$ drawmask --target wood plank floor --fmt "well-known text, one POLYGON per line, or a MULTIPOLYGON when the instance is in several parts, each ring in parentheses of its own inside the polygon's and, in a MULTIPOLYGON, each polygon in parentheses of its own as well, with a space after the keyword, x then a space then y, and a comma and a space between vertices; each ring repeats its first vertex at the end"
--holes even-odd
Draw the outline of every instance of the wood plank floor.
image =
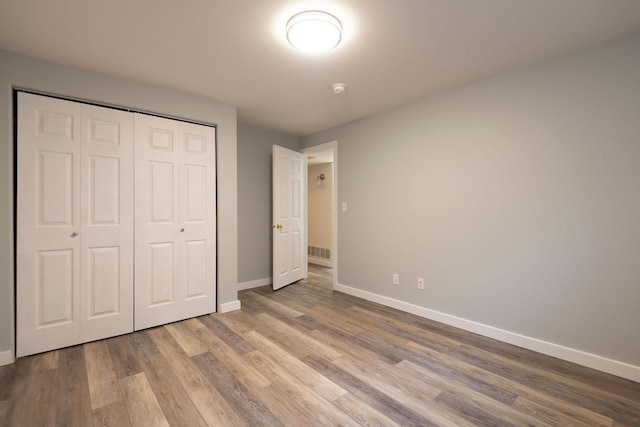
POLYGON ((330 269, 312 268, 309 279, 274 292, 267 287, 239 292, 243 310, 224 314, 214 314, 122 336, 19 359, 14 365, 0 367, 0 426, 352 426, 437 426, 640 426, 640 384, 568 363, 352 297, 330 289, 330 269))

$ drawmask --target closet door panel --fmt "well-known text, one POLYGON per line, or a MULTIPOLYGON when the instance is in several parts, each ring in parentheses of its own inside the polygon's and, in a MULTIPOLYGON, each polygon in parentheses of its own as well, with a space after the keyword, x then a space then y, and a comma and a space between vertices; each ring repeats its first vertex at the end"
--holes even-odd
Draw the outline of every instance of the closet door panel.
POLYGON ((208 292, 207 285, 207 240, 195 240, 193 241, 185 241, 183 248, 185 268, 183 270, 183 281, 186 287, 185 299, 206 298, 208 292))
POLYGON ((175 166, 174 162, 168 161, 150 161, 146 164, 149 169, 149 212, 148 223, 158 225, 173 225, 176 212, 175 199, 174 195, 175 191, 175 166))
POLYGON ((16 256, 17 342, 16 355, 22 356, 74 344, 80 330, 80 240, 78 236, 80 229, 80 155, 81 137, 80 130, 81 114, 79 105, 55 99, 20 93, 18 101, 17 196, 17 241, 16 256))
POLYGON ((186 181, 183 184, 186 199, 183 207, 183 216, 185 224, 201 224, 206 223, 206 219, 207 208, 206 204, 208 196, 207 193, 207 170, 206 166, 200 165, 186 164, 184 167, 184 176, 186 181))
POLYGON ((82 248, 82 281, 84 291, 82 301, 82 334, 84 342, 130 332, 133 328, 133 159, 133 115, 127 112, 87 105, 82 105, 82 157, 81 204, 82 226, 81 242, 82 248))
POLYGON ((179 279, 177 275, 179 267, 179 251, 177 247, 180 233, 178 220, 178 190, 179 148, 176 144, 179 130, 176 121, 139 114, 135 114, 135 137, 136 141, 135 154, 136 217, 135 256, 136 263, 135 278, 135 329, 141 329, 173 321, 179 314, 179 279))
POLYGON ((92 226, 117 226, 121 223, 120 201, 121 197, 120 180, 121 174, 126 172, 122 170, 120 158, 115 156, 96 155, 92 156, 88 156, 87 162, 89 183, 87 191, 90 198, 88 202, 88 210, 87 225, 92 226))
POLYGON ((182 239, 182 261, 181 270, 184 278, 185 288, 184 298, 189 301, 190 310, 197 315, 209 313, 215 310, 216 256, 216 187, 215 164, 215 128, 181 122, 181 144, 182 150, 180 192, 180 218, 184 231, 181 235, 182 239))
POLYGON ((17 305, 17 355, 22 356, 133 331, 133 114, 49 97, 20 93, 18 99, 17 305))
POLYGON ((190 164, 183 164, 183 181, 180 187, 182 191, 181 216, 183 220, 184 229, 182 241, 182 266, 183 278, 186 288, 185 299, 207 298, 208 293, 207 284, 210 279, 207 274, 207 255, 210 251, 208 235, 208 225, 212 223, 207 220, 207 202, 210 197, 206 190, 212 191, 207 186, 207 167, 200 162, 194 162, 193 157, 190 164))
POLYGON ((70 152, 51 151, 46 149, 37 149, 35 190, 37 195, 37 208, 38 218, 37 223, 40 227, 59 226, 73 226, 74 216, 74 153, 70 152))
POLYGON ((139 114, 135 117, 136 149, 136 303, 135 329, 141 329, 213 312, 215 308, 215 133, 213 128, 139 114))
POLYGON ((175 288, 176 284, 174 268, 176 261, 175 246, 173 242, 158 242, 148 244, 148 253, 149 257, 148 264, 148 286, 149 290, 147 307, 152 308, 168 304, 175 303, 175 288))
POLYGON ((74 322, 74 261, 73 250, 67 249, 59 250, 42 250, 37 252, 36 277, 36 286, 37 290, 35 304, 37 309, 36 316, 36 327, 60 326, 74 322))
POLYGON ((116 246, 110 247, 97 247, 88 249, 89 260, 88 269, 88 295, 87 318, 90 320, 96 319, 102 316, 108 316, 117 315, 122 313, 121 292, 122 281, 120 276, 122 275, 120 247, 116 246))

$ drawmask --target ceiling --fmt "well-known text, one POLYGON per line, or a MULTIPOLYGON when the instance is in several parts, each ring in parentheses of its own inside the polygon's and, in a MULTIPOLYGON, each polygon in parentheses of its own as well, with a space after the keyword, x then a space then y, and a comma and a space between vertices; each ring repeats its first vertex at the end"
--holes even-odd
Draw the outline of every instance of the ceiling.
POLYGON ((0 49, 37 57, 109 75, 202 95, 237 106, 239 123, 263 127, 296 135, 305 135, 386 110, 444 89, 625 34, 640 30, 640 0, 210 0, 0 0, 0 49), (287 44, 284 35, 285 22, 296 12, 320 8, 341 19, 344 28, 343 43, 326 54, 302 54, 287 44), (330 85, 337 82, 347 83, 346 93, 334 95, 330 85))

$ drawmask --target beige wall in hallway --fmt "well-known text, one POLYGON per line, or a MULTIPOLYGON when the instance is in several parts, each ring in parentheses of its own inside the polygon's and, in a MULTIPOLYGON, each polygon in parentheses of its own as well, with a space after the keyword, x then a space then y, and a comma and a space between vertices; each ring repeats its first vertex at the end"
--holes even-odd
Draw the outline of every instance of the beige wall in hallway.
MULTIPOLYGON (((333 176, 333 163, 327 163, 309 166, 308 173, 308 204, 309 208, 308 221, 308 245, 319 248, 332 249, 332 232, 333 176), (316 184, 317 177, 322 174, 326 175, 322 186, 316 184)), ((310 262, 313 262, 311 255, 310 262)))

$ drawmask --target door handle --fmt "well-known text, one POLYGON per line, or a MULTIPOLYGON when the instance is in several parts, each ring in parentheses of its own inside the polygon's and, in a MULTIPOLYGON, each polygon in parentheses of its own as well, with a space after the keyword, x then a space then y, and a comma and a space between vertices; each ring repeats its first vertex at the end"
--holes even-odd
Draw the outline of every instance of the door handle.
POLYGON ((77 232, 73 232, 70 236, 71 238, 75 238, 78 234, 77 232))
POLYGON ((282 224, 276 224, 272 225, 272 228, 282 229, 283 228, 282 224))
POLYGON ((180 230, 181 233, 185 231, 184 230, 186 229, 182 228, 180 230))

